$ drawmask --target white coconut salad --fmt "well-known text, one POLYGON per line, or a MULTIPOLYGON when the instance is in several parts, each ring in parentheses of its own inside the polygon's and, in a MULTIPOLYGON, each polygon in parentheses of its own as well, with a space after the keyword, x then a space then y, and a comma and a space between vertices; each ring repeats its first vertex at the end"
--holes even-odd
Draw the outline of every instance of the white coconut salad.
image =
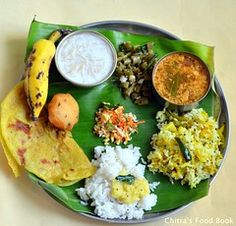
POLYGON ((121 146, 110 147, 112 146, 97 146, 94 150, 94 158, 92 161, 93 165, 97 168, 96 173, 85 181, 85 186, 81 188, 76 189, 76 191, 81 200, 82 204, 86 205, 90 202, 90 206, 94 206, 94 211, 99 217, 112 219, 116 218, 123 219, 139 219, 143 217, 144 211, 150 210, 157 202, 158 198, 156 194, 152 193, 158 186, 160 182, 154 182, 150 184, 144 177, 145 165, 139 162, 141 158, 140 148, 129 145, 123 149, 121 146))

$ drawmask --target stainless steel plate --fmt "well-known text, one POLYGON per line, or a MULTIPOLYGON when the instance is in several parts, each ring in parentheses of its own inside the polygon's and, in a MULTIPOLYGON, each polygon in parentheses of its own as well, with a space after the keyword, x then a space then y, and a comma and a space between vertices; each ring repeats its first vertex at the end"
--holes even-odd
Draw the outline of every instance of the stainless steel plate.
MULTIPOLYGON (((164 37, 171 39, 179 39, 178 37, 166 31, 156 27, 149 25, 141 23, 129 21, 103 21, 87 24, 80 27, 86 29, 108 29, 137 34, 152 35, 156 35, 164 37)), ((214 84, 216 92, 220 99, 221 111, 218 120, 220 125, 225 122, 225 146, 223 150, 223 155, 225 160, 227 148, 229 143, 230 127, 230 121, 228 109, 225 97, 222 89, 220 84, 218 80, 215 75, 214 80, 214 84)), ((107 222, 112 223, 131 224, 140 223, 157 220, 163 218, 165 218, 182 210, 191 204, 188 204, 175 209, 158 213, 147 214, 146 213, 142 219, 132 220, 125 220, 115 219, 111 220, 101 218, 93 215, 82 213, 81 214, 88 217, 93 219, 107 222)), ((215 178, 217 174, 211 178, 211 184, 215 178)), ((222 167, 222 163, 221 165, 220 169, 222 167)), ((219 172, 220 168, 218 171, 219 172)))

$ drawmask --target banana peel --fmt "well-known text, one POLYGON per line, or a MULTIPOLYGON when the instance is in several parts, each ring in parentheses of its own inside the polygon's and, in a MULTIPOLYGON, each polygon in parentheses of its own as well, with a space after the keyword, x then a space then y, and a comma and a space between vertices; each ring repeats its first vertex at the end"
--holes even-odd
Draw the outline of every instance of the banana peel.
POLYGON ((49 70, 51 63, 56 51, 55 42, 59 40, 61 37, 69 32, 68 30, 64 31, 65 30, 55 30, 48 39, 40 39, 34 43, 33 48, 26 62, 24 78, 24 87, 30 112, 30 116, 32 120, 37 120, 46 102, 48 93, 48 82, 49 70))

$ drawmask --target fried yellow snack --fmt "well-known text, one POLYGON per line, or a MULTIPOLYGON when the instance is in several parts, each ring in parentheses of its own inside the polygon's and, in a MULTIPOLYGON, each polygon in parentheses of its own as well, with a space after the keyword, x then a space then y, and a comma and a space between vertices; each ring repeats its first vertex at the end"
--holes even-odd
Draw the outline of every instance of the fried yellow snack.
POLYGON ((79 107, 76 101, 70 94, 59 93, 55 95, 54 95, 52 99, 48 105, 49 121, 56 127, 63 130, 71 130, 76 123, 78 122, 79 112, 79 107))
POLYGON ((29 111, 24 91, 23 82, 20 82, 7 96, 3 101, 1 105, 1 110, 0 114, 1 118, 1 128, 2 142, 9 164, 16 176, 18 175, 17 166, 21 166, 30 172, 49 183, 64 185, 70 184, 90 176, 94 173, 94 168, 83 151, 75 141, 69 131, 59 131, 49 124, 47 118, 47 114, 42 114, 37 121, 32 121, 28 116, 28 110, 29 111))
MULTIPOLYGON (((20 171, 19 166, 9 150, 2 136, 1 131, 0 129, 0 141, 2 145, 3 150, 8 162, 8 164, 12 170, 15 177, 19 177, 20 173, 20 171)), ((0 125, 1 123, 1 117, 0 119, 0 125)))

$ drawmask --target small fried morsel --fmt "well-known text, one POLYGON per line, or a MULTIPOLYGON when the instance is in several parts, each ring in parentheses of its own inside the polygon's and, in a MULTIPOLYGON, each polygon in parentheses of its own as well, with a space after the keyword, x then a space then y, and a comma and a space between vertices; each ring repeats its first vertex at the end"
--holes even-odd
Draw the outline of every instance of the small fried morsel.
POLYGON ((67 93, 67 94, 60 93, 55 95, 54 95, 48 106, 49 121, 56 127, 63 130, 71 130, 76 123, 78 122, 79 112, 79 107, 76 101, 71 95, 67 93))

